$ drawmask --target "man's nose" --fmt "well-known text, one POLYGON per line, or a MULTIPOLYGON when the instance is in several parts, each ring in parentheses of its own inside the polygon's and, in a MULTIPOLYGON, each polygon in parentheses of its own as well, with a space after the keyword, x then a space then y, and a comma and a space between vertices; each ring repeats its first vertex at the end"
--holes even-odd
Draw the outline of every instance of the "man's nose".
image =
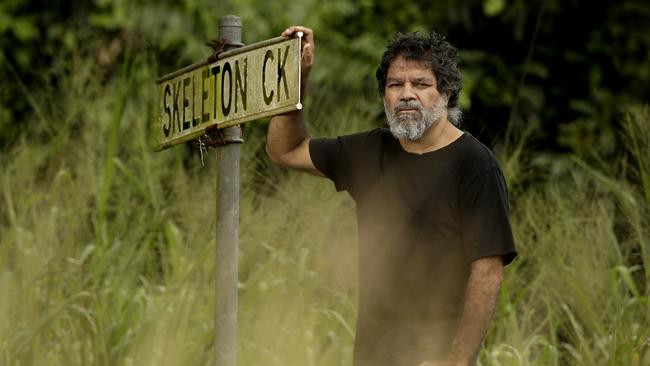
POLYGON ((402 87, 402 92, 400 96, 400 100, 409 101, 407 100, 412 100, 416 99, 416 95, 414 91, 414 88, 409 84, 411 83, 407 83, 402 87))

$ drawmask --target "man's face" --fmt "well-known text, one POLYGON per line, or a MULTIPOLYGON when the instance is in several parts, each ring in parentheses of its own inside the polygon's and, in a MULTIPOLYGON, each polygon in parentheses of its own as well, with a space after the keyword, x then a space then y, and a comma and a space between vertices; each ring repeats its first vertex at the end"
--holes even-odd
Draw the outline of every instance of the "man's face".
POLYGON ((412 141, 418 141, 430 127, 447 115, 447 98, 438 92, 436 78, 429 66, 425 62, 408 60, 401 56, 397 56, 391 63, 388 70, 384 98, 384 106, 390 129, 393 135, 399 139, 406 139, 412 141))

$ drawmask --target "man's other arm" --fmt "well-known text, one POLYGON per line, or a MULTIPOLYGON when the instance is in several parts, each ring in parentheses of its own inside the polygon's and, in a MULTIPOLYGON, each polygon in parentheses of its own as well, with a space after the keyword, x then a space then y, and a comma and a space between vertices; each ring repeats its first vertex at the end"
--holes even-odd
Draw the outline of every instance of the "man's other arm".
MULTIPOLYGON (((313 164, 309 151, 309 144, 310 138, 303 117, 302 111, 298 110, 272 117, 268 128, 266 150, 269 157, 273 162, 283 166, 303 170, 316 175, 322 175, 313 164)), ((298 26, 292 26, 285 30, 281 35, 288 37, 297 32, 303 32, 301 48, 302 53, 301 64, 301 98, 303 98, 306 88, 308 76, 315 59, 313 31, 309 28, 298 26)))
POLYGON ((460 366, 473 365, 486 332, 496 305, 503 276, 503 264, 501 256, 492 256, 477 259, 471 263, 471 272, 467 284, 460 324, 445 362, 425 362, 419 366, 440 366, 447 365, 460 366))

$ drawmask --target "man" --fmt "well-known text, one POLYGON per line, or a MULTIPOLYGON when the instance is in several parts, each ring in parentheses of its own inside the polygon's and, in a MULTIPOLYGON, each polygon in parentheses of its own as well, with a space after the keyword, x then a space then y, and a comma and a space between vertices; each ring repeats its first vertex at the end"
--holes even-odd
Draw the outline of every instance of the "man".
MULTIPOLYGON (((459 119, 458 102, 462 78, 457 66, 457 51, 437 33, 427 35, 417 34, 396 35, 385 52, 376 74, 390 130, 381 129, 330 139, 310 139, 300 110, 271 118, 267 139, 267 154, 276 163, 326 177, 333 181, 338 191, 346 190, 356 202, 359 233, 359 307, 354 355, 354 366, 418 366, 473 365, 496 304, 504 266, 516 256, 508 215, 507 191, 502 173, 492 153, 473 137, 455 126, 459 119)), ((311 29, 293 25, 281 34, 285 37, 302 30, 302 75, 305 85, 315 58, 314 36, 311 29)))

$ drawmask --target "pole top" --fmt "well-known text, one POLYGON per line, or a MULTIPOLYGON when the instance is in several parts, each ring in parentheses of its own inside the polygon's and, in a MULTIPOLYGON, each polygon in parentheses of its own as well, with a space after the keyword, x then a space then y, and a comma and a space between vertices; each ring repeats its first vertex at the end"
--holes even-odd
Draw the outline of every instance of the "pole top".
POLYGON ((226 44, 223 49, 225 51, 234 48, 243 46, 242 39, 242 23, 241 18, 233 15, 228 15, 220 18, 218 23, 219 33, 219 38, 222 42, 226 44))
POLYGON ((234 15, 225 15, 227 16, 220 17, 219 20, 219 27, 241 27, 242 23, 241 18, 234 15))

